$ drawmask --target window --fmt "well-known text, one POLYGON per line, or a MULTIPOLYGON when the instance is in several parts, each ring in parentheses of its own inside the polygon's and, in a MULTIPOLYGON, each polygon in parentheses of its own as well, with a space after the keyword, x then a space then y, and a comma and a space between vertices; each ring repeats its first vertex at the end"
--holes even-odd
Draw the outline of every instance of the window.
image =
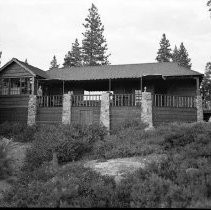
POLYGON ((0 82, 0 94, 3 95, 8 95, 9 91, 9 79, 2 79, 0 82))
POLYGON ((11 78, 10 81, 10 95, 19 95, 20 93, 20 78, 11 78))
POLYGON ((32 85, 30 81, 31 81, 30 78, 5 78, 0 80, 0 95, 14 95, 27 94, 31 94, 32 85))

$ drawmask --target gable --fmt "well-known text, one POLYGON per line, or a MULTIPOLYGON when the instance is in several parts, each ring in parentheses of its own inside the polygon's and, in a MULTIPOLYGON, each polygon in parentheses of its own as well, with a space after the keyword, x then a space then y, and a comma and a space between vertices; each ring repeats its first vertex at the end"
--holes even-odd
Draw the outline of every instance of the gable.
POLYGON ((21 66, 14 62, 12 62, 12 63, 5 67, 0 73, 0 77, 3 78, 8 78, 23 77, 31 77, 32 75, 32 74, 21 66))

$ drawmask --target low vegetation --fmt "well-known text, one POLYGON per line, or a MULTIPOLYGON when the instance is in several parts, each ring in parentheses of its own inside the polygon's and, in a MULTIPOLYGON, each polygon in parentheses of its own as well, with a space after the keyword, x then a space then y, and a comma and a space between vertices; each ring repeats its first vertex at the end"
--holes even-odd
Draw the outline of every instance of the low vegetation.
POLYGON ((7 151, 4 145, 2 144, 0 144, 0 180, 4 179, 11 175, 12 173, 11 165, 10 164, 12 160, 9 157, 8 159, 7 152, 7 151))
POLYGON ((34 134, 34 138, 31 149, 28 150, 25 164, 11 190, 4 194, 4 198, 0 202, 0 206, 5 207, 118 207, 122 208, 126 207, 169 208, 175 207, 194 208, 211 208, 211 123, 194 123, 190 124, 178 123, 174 123, 167 125, 163 125, 153 130, 144 131, 145 125, 136 121, 124 123, 108 136, 105 128, 94 125, 87 127, 77 125, 65 126, 60 125, 56 126, 52 125, 36 128, 38 130, 34 134), (103 176, 89 169, 83 167, 84 162, 87 158, 92 159, 104 159, 137 156, 143 156, 149 154, 165 154, 167 158, 159 163, 152 163, 144 169, 140 169, 133 174, 129 174, 117 184, 112 177, 103 176), (60 166, 59 170, 53 170, 51 162, 53 153, 57 154, 58 161, 60 166))

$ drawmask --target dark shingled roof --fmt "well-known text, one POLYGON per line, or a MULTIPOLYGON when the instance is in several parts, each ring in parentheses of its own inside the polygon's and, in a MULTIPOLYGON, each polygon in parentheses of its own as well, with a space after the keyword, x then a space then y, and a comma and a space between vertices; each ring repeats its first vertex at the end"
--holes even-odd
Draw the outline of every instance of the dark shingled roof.
POLYGON ((48 77, 46 73, 46 71, 44 71, 38 68, 28 64, 17 59, 16 60, 22 64, 24 66, 30 70, 36 75, 40 76, 44 78, 48 78, 48 77))
POLYGON ((63 68, 48 70, 47 73, 50 79, 70 80, 74 81, 85 80, 94 80, 107 79, 112 78, 110 79, 131 78, 140 78, 141 76, 145 76, 149 75, 151 76, 155 75, 170 76, 198 76, 202 77, 203 74, 180 66, 176 63, 170 62, 163 63, 151 63, 135 64, 115 65, 95 66, 63 68))
POLYGON ((21 61, 16 58, 14 58, 12 59, 2 67, 0 68, 0 72, 1 71, 11 64, 12 63, 14 62, 21 66, 28 71, 33 74, 44 78, 48 78, 48 74, 47 76, 46 71, 44 71, 38 68, 33 66, 21 61))
POLYGON ((38 68, 21 61, 15 58, 14 58, 3 66, 0 70, 1 71, 13 62, 15 62, 20 65, 24 68, 32 73, 32 74, 37 75, 45 79, 65 80, 74 81, 97 80, 108 79, 139 78, 142 76, 165 76, 169 77, 174 76, 195 76, 202 77, 203 74, 180 66, 176 63, 171 62, 159 63, 153 63, 131 64, 113 65, 95 66, 77 67, 73 67, 61 68, 44 71, 38 68))

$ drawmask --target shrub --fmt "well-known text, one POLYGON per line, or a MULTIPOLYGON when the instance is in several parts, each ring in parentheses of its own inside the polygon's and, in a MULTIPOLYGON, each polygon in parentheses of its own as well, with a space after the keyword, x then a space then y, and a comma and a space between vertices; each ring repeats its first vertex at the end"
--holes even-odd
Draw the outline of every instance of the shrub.
POLYGON ((35 139, 32 144, 32 147, 28 151, 26 157, 26 164, 25 168, 30 168, 31 170, 40 166, 43 162, 52 160, 53 152, 57 153, 58 160, 61 165, 67 162, 81 159, 85 154, 93 152, 93 146, 96 141, 101 141, 107 133, 106 129, 103 127, 95 125, 88 126, 74 125, 46 125, 44 126, 40 126, 38 132, 36 132, 34 137, 35 139))
POLYGON ((0 136, 3 136, 7 138, 13 138, 14 141, 21 142, 30 142, 34 140, 34 135, 38 129, 38 126, 35 125, 31 126, 27 126, 26 124, 18 122, 5 122, 1 124, 0 125, 0 136))
POLYGON ((139 125, 138 127, 134 127, 132 126, 118 131, 116 134, 111 134, 110 136, 106 136, 103 140, 99 141, 98 140, 94 146, 95 156, 97 158, 104 158, 108 159, 113 158, 119 158, 137 156, 142 155, 146 155, 154 153, 162 153, 162 147, 159 143, 163 141, 163 137, 161 136, 155 135, 154 132, 150 131, 145 131, 142 126, 142 129, 139 129, 139 125))
MULTIPOLYGON (((28 178, 26 182, 18 180, 18 183, 15 183, 11 191, 7 192, 4 198, 4 206, 9 207, 108 207, 115 206, 114 202, 114 195, 115 183, 112 178, 101 176, 95 172, 84 168, 80 165, 76 164, 72 164, 64 169, 59 171, 57 175, 53 178, 45 180, 39 179, 35 176, 33 180, 29 182, 28 178)), ((41 174, 45 175, 44 173, 41 174)))
POLYGON ((0 179, 4 179, 8 177, 8 176, 12 174, 11 164, 10 166, 10 164, 12 160, 11 159, 7 157, 7 152, 6 148, 2 145, 0 143, 0 179))

